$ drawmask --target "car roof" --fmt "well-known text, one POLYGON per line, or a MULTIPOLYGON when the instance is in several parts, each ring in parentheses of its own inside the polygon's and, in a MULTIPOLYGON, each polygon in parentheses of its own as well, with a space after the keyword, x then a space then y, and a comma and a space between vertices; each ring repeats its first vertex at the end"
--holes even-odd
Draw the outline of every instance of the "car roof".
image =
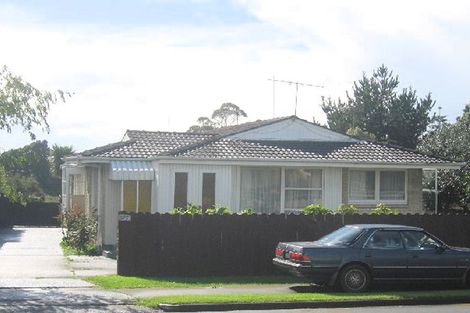
POLYGON ((384 229, 403 230, 415 230, 422 231, 423 229, 418 227, 402 225, 388 224, 353 224, 349 225, 345 225, 355 227, 366 229, 384 229))

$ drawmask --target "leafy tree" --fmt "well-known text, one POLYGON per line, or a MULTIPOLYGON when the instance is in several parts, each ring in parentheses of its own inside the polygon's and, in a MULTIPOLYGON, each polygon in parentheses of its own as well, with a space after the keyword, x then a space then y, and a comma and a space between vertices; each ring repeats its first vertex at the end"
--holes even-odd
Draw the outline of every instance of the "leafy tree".
POLYGON ((196 132, 202 133, 211 131, 217 128, 235 125, 239 124, 239 119, 243 117, 247 117, 246 112, 236 105, 232 103, 223 103, 220 108, 216 109, 212 114, 211 119, 207 117, 199 117, 197 121, 197 125, 192 126, 187 130, 190 132, 196 132))
POLYGON ((0 130, 5 130, 10 133, 14 126, 21 126, 25 132, 28 132, 32 140, 36 139, 32 129, 35 126, 41 127, 44 131, 49 131, 49 126, 47 119, 50 105, 61 101, 65 101, 65 96, 69 94, 59 90, 52 92, 40 90, 36 88, 29 83, 25 81, 20 77, 10 72, 5 65, 0 70, 0 130))
POLYGON ((212 130, 215 129, 215 123, 207 117, 199 117, 197 121, 198 125, 194 125, 190 127, 188 131, 191 132, 207 132, 212 130))
POLYGON ((51 175, 51 165, 49 161, 49 156, 50 152, 47 141, 37 141, 20 148, 8 150, 0 155, 0 165, 3 169, 4 181, 8 187, 0 185, 1 191, 11 200, 15 201, 14 199, 24 203, 32 200, 43 199, 45 194, 56 195, 60 194, 60 178, 51 175))
POLYGON ((47 141, 36 141, 21 148, 8 150, 0 155, 0 162, 3 166, 7 175, 11 175, 32 176, 39 182, 41 186, 45 186, 49 183, 50 175, 50 169, 48 157, 49 155, 49 150, 47 141))
POLYGON ((75 152, 74 151, 72 146, 60 146, 56 144, 54 144, 50 150, 51 161, 52 163, 51 170, 52 174, 60 178, 62 174, 61 167, 60 167, 63 163, 63 158, 71 155, 75 152))
POLYGON ((354 82, 352 95, 346 92, 346 101, 339 98, 335 101, 330 98, 323 99, 322 107, 327 116, 328 125, 331 129, 342 132, 346 132, 351 129, 355 132, 362 131, 373 135, 379 141, 397 144, 410 148, 416 148, 419 138, 423 135, 434 118, 430 113, 435 103, 430 94, 418 99, 416 91, 410 87, 398 91, 399 83, 399 77, 394 75, 388 68, 382 65, 369 77, 364 72, 361 80, 354 82))
POLYGON ((373 141, 377 140, 376 139, 376 136, 373 134, 363 130, 361 128, 357 127, 351 127, 353 128, 349 128, 346 132, 346 134, 352 136, 367 139, 373 141))
POLYGON ((246 112, 233 103, 223 103, 220 108, 215 110, 212 115, 212 118, 219 127, 223 127, 239 123, 239 118, 243 117, 247 117, 246 112))
MULTIPOLYGON (((47 121, 50 105, 54 104, 60 101, 65 102, 65 97, 71 95, 58 89, 55 93, 38 89, 22 79, 21 77, 10 72, 6 66, 0 67, 0 130, 5 130, 9 133, 15 127, 19 127, 29 134, 32 140, 36 137, 33 131, 34 126, 39 127, 44 131, 49 131, 49 125, 47 121)), ((24 203, 26 196, 16 189, 11 180, 16 181, 16 178, 8 177, 8 171, 0 164, 0 192, 12 201, 24 203)), ((38 177, 45 178, 37 172, 38 177)), ((16 162, 25 162, 21 159, 16 162)), ((15 163, 10 158, 10 163, 15 163)), ((19 167, 15 170, 19 171, 19 167)))
POLYGON ((466 105, 461 117, 457 118, 456 122, 452 124, 447 122, 441 118, 422 139, 418 147, 420 151, 447 158, 467 162, 467 166, 458 171, 450 170, 440 170, 438 183, 439 193, 439 207, 445 210, 458 206, 470 211, 470 173, 469 169, 470 155, 470 103, 466 105))

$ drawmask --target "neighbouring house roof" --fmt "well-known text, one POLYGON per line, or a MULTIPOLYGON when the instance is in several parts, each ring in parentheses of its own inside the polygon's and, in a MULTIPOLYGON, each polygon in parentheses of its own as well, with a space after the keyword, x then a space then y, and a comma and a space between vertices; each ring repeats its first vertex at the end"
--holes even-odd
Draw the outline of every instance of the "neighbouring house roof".
POLYGON ((123 141, 85 151, 79 155, 87 157, 121 159, 150 159, 158 157, 205 160, 270 160, 335 161, 342 161, 350 163, 412 164, 418 164, 422 165, 451 163, 452 161, 399 147, 384 144, 358 140, 347 142, 341 142, 266 140, 259 140, 229 139, 230 136, 290 119, 298 119, 296 116, 287 117, 258 121, 217 129, 207 133, 169 132, 161 132, 128 130, 125 135, 123 141))

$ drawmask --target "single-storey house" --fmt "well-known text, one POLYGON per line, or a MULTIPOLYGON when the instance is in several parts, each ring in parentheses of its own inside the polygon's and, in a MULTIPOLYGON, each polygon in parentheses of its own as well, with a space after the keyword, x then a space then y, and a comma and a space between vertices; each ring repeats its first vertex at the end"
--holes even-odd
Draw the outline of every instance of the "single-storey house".
POLYGON ((279 213, 296 211, 313 202, 333 209, 342 204, 352 204, 365 210, 382 203, 399 208, 404 212, 423 212, 422 189, 423 169, 459 169, 462 164, 399 147, 359 139, 327 129, 294 116, 243 123, 204 133, 145 131, 128 130, 121 141, 89 150, 67 158, 63 167, 62 198, 64 208, 81 207, 97 215, 100 245, 111 246, 116 244, 118 218, 118 211, 141 212, 168 212, 175 207, 185 207, 189 202, 206 208, 215 205, 227 206, 232 212, 249 208, 262 213, 279 213))

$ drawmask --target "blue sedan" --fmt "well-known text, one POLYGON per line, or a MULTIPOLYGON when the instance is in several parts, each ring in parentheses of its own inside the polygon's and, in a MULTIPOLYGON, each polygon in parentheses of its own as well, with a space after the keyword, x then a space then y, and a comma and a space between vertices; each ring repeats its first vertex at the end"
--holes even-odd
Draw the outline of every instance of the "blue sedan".
POLYGON ((281 242, 277 245, 273 261, 274 265, 297 276, 308 278, 315 283, 332 286, 338 284, 344 291, 353 292, 358 292, 366 290, 372 281, 399 281, 403 280, 424 281, 435 280, 444 281, 459 281, 467 285, 469 284, 470 254, 470 249, 466 248, 450 247, 436 237, 421 228, 399 225, 366 224, 364 225, 351 225, 345 226, 313 242, 281 242))

